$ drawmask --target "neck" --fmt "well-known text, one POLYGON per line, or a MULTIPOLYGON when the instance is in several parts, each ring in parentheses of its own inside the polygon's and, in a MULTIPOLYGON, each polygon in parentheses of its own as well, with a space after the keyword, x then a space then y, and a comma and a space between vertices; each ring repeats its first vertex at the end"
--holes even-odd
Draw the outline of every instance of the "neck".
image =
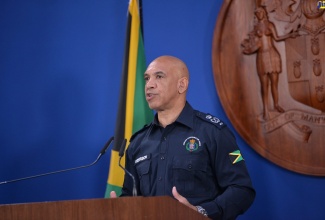
POLYGON ((165 128, 168 125, 174 122, 178 117, 182 111, 185 105, 185 103, 181 103, 183 104, 176 106, 171 109, 163 110, 164 111, 159 111, 157 112, 158 116, 158 120, 161 126, 165 128))

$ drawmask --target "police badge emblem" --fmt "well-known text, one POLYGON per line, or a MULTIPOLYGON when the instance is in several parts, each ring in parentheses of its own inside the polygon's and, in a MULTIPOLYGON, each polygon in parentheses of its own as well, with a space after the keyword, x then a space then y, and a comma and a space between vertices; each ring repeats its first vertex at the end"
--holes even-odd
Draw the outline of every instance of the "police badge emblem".
POLYGON ((325 104, 325 10, 318 6, 318 1, 312 0, 285 1, 277 0, 258 0, 254 1, 226 0, 219 14, 214 34, 212 60, 216 87, 222 104, 227 114, 235 128, 248 143, 253 148, 264 157, 280 166, 299 173, 320 176, 325 176, 325 104))
POLYGON ((197 150, 199 146, 201 146, 200 140, 196 137, 188 137, 183 143, 183 144, 189 152, 192 152, 197 150))

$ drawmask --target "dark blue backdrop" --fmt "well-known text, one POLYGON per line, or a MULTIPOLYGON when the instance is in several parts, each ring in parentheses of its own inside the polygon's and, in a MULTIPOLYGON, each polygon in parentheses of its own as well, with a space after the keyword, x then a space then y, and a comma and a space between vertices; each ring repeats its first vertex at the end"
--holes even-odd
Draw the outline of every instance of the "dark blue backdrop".
MULTIPOLYGON (((128 0, 96 0, 92 1, 42 0, 1 0, 0 5, 0 181, 88 164, 95 160, 101 148, 108 138, 113 135, 114 129, 123 56, 128 0)), ((143 0, 143 16, 145 45, 147 64, 156 57, 165 54, 169 54, 180 57, 187 63, 191 73, 190 89, 188 98, 193 107, 220 117, 234 130, 224 112, 217 95, 213 79, 211 60, 212 37, 218 13, 222 4, 221 0, 164 0, 143 0)), ((325 178, 307 176, 291 172, 281 168, 264 159, 251 149, 239 135, 235 133, 240 147, 246 160, 257 194, 256 200, 249 211, 239 219, 322 219, 325 214, 324 204, 325 192, 325 178)), ((0 204, 75 199, 99 198, 104 196, 110 156, 108 152, 94 167, 0 186, 0 204)))

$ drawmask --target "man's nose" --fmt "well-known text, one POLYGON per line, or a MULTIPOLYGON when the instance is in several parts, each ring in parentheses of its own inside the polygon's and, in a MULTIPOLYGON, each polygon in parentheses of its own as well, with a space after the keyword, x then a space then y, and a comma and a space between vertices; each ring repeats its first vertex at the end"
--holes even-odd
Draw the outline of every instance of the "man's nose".
POLYGON ((154 79, 151 78, 147 80, 146 84, 146 88, 154 88, 155 86, 155 84, 154 79))

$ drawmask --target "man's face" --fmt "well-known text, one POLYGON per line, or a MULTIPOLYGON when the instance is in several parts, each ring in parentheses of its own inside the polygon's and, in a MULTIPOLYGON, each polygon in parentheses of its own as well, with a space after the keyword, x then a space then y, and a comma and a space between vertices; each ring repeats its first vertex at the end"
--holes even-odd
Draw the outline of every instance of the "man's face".
POLYGON ((177 89, 178 81, 178 73, 174 71, 176 70, 175 66, 171 66, 171 64, 162 60, 156 60, 151 63, 144 74, 145 84, 145 89, 146 99, 150 108, 157 111, 163 111, 172 108, 177 100, 178 92, 178 87, 177 89))

